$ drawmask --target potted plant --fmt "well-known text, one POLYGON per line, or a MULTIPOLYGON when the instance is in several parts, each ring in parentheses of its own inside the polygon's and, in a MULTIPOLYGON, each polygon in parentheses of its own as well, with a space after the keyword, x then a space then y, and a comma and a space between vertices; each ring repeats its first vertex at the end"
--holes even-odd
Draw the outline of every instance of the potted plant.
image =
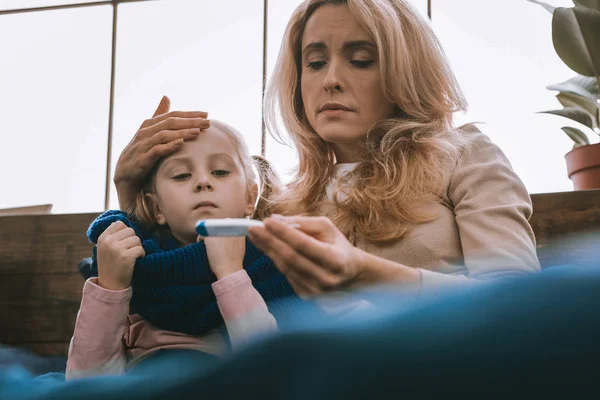
POLYGON ((574 148, 566 154, 567 172, 574 185, 575 190, 600 188, 600 143, 591 144, 589 138, 600 133, 600 0, 574 0, 574 8, 555 7, 541 1, 526 0, 542 6, 552 14, 552 35, 553 45, 558 55, 565 64, 579 75, 564 82, 548 86, 549 90, 558 91, 557 99, 564 108, 544 112, 546 113, 562 116, 580 123, 588 127, 587 132, 571 127, 561 128, 574 142, 574 148))

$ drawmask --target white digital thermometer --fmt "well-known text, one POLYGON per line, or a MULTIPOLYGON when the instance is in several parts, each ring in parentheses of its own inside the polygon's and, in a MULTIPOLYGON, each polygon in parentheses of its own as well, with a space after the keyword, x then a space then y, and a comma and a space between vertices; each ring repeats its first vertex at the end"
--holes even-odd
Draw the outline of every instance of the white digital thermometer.
MULTIPOLYGON (((249 227, 254 226, 264 226, 263 222, 255 220, 240 218, 226 218, 224 219, 209 219, 201 220, 196 223, 196 231, 199 235, 204 237, 215 236, 247 236, 249 227)), ((297 228, 300 226, 296 224, 290 224, 291 227, 297 228)))

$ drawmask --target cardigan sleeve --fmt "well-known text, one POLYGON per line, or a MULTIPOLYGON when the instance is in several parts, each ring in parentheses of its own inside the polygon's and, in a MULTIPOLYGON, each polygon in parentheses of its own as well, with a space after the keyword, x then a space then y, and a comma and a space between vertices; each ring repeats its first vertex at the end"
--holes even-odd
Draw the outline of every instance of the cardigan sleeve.
POLYGON ((66 380, 99 375, 120 375, 124 373, 126 361, 126 351, 123 339, 127 329, 127 317, 129 310, 129 303, 132 293, 131 287, 120 291, 111 291, 98 286, 96 278, 89 278, 84 285, 82 299, 69 349, 66 371, 66 380))
POLYGON ((249 340, 261 335, 276 331, 278 329, 277 324, 260 293, 255 289, 250 278, 245 270, 241 270, 211 284, 217 300, 218 306, 227 328, 231 342, 232 349, 236 350, 249 340))
POLYGON ((450 180, 447 192, 448 199, 453 207, 465 264, 469 276, 454 276, 421 269, 421 285, 422 291, 460 284, 466 284, 493 278, 516 276, 534 273, 541 269, 536 252, 535 236, 529 222, 532 212, 531 199, 523 183, 513 170, 509 161, 499 147, 492 143, 487 136, 478 131, 473 133, 467 133, 469 140, 450 180))

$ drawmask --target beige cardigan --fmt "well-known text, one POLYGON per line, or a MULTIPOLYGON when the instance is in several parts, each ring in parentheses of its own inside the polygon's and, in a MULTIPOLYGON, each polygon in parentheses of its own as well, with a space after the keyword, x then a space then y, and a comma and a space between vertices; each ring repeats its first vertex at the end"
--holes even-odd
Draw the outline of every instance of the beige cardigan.
MULTIPOLYGON (((403 238, 394 243, 386 245, 377 245, 360 239, 354 244, 367 252, 420 270, 422 279, 421 290, 433 290, 450 285, 468 284, 479 280, 533 273, 541 269, 536 253, 535 237, 528 221, 532 213, 531 199, 521 180, 515 173, 503 152, 485 135, 478 131, 474 133, 467 133, 469 142, 447 184, 447 189, 440 202, 431 206, 433 211, 440 215, 437 219, 417 226, 403 238)), ((336 209, 335 203, 328 199, 321 204, 319 214, 332 217, 336 209)))

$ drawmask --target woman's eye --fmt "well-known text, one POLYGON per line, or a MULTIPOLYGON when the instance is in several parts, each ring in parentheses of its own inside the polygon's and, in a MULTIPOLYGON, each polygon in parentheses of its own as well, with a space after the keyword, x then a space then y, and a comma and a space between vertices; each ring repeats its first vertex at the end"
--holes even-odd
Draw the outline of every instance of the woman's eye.
POLYGON ((189 173, 181 173, 183 174, 178 174, 173 177, 173 179, 177 181, 181 181, 186 179, 190 177, 192 175, 189 173))
POLYGON ((308 68, 314 70, 318 70, 325 66, 326 62, 324 61, 313 61, 308 63, 308 68))
POLYGON ((231 173, 229 172, 231 171, 222 170, 216 170, 211 173, 216 176, 226 176, 231 173))
POLYGON ((352 64, 357 67, 360 68, 367 68, 374 64, 375 61, 373 60, 352 60, 351 63, 352 64))

